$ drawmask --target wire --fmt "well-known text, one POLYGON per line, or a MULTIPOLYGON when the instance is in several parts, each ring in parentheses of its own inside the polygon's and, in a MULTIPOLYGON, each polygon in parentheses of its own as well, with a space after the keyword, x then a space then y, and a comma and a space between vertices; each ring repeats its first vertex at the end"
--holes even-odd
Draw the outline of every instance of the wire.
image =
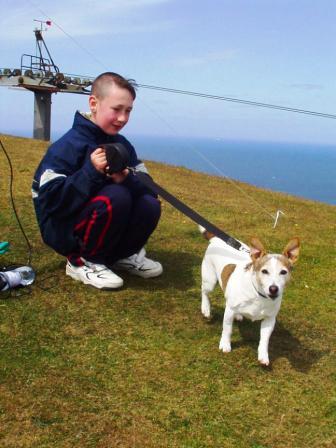
MULTIPOLYGON (((165 92, 202 97, 209 99, 233 101, 246 103, 250 105, 257 105, 265 107, 269 107, 285 109, 283 106, 267 105, 263 103, 259 103, 214 95, 205 94, 197 92, 193 92, 184 90, 173 89, 169 88, 136 83, 135 87, 145 88, 165 92)), ((223 177, 235 187, 236 187, 238 191, 250 199, 263 211, 274 220, 276 217, 269 212, 259 203, 243 189, 232 179, 227 176, 217 167, 203 154, 198 151, 191 145, 189 145, 191 150, 205 161, 223 177)), ((51 21, 68 37, 99 64, 107 70, 108 68, 68 33, 59 25, 55 21, 51 21)), ((147 108, 155 115, 176 135, 179 133, 161 116, 143 101, 142 101, 147 108)), ((39 8, 37 8, 44 16, 51 20, 44 11, 39 8)), ((83 75, 75 75, 71 74, 71 76, 77 76, 83 79, 83 75)), ((91 76, 86 76, 87 79, 95 79, 91 76)))
MULTIPOLYGON (((224 178, 234 187, 242 194, 244 195, 257 205, 259 208, 273 220, 275 220, 275 215, 271 214, 265 207, 255 200, 253 196, 249 195, 237 182, 229 177, 223 173, 223 171, 210 160, 204 154, 198 150, 191 144, 188 142, 186 142, 186 146, 193 152, 206 162, 215 171, 222 177, 224 178)), ((177 130, 165 119, 147 104, 148 103, 143 102, 144 105, 149 109, 152 114, 157 116, 175 136, 179 136, 177 130)))
POLYGON ((175 89, 164 87, 147 85, 143 84, 137 84, 137 86, 142 88, 160 91, 178 94, 194 96, 209 99, 233 102, 252 106, 268 108, 290 112, 305 114, 319 117, 326 118, 336 119, 336 115, 302 109, 294 108, 266 103, 259 102, 235 98, 222 96, 184 90, 175 89))
MULTIPOLYGON (((302 114, 323 118, 336 119, 336 115, 308 110, 260 102, 242 99, 191 91, 151 85, 136 83, 135 87, 146 89, 155 90, 161 92, 192 96, 197 97, 214 100, 225 101, 257 107, 260 107, 302 114)), ((270 213, 260 204, 240 187, 233 180, 228 177, 211 162, 206 156, 193 148, 191 149, 196 153, 211 166, 222 176, 230 182, 243 194, 253 200, 261 209, 275 221, 275 227, 279 216, 279 212, 276 216, 270 213)), ((40 8, 35 5, 32 1, 27 0, 46 17, 52 21, 60 31, 61 31, 69 38, 80 48, 105 69, 108 70, 108 67, 93 54, 86 49, 82 44, 67 32, 58 24, 53 20, 40 8)), ((157 116, 167 125, 166 121, 156 113, 157 116)), ((168 123, 168 127, 173 130, 175 134, 177 134, 175 129, 173 129, 168 123)), ((95 77, 87 76, 86 78, 93 79, 95 77)), ((82 78, 84 77, 78 74, 78 77, 82 78)))
POLYGON ((11 204, 18 224, 24 238, 26 242, 28 252, 28 256, 27 265, 29 266, 31 265, 32 253, 32 248, 28 238, 24 230, 18 215, 15 204, 14 199, 13 192, 13 188, 14 176, 12 163, 7 151, 6 150, 2 142, 1 137, 0 139, 0 145, 7 159, 10 170, 10 182, 9 189, 11 204))
MULTIPOLYGON (((32 247, 20 221, 16 208, 14 200, 13 191, 13 186, 14 176, 12 163, 8 153, 5 148, 0 137, 0 145, 5 155, 9 165, 10 171, 10 183, 9 187, 11 203, 17 222, 26 242, 27 247, 28 251, 28 259, 26 265, 31 267, 32 253, 32 247)), ((44 291, 48 291, 56 288, 57 284, 57 278, 55 274, 51 274, 43 277, 39 282, 35 278, 35 286, 44 291), (54 284, 45 285, 46 280, 54 279, 54 284)), ((14 297, 18 297, 23 295, 27 295, 31 294, 32 290, 32 286, 30 285, 23 288, 16 288, 5 291, 5 296, 2 291, 2 295, 1 298, 14 297)), ((6 269, 10 268, 14 268, 25 264, 16 264, 14 265, 6 266, 6 269)))
POLYGON ((95 55, 88 50, 79 42, 72 36, 63 29, 55 20, 50 18, 50 16, 48 16, 44 10, 43 10, 33 2, 29 0, 27 1, 43 15, 51 21, 53 25, 54 25, 70 39, 80 48, 86 53, 100 65, 107 69, 107 67, 99 60, 95 57, 95 55))
MULTIPOLYGON (((149 89, 164 92, 193 96, 209 99, 232 102, 242 104, 258 107, 268 108, 278 110, 315 116, 323 118, 336 119, 336 114, 332 114, 290 107, 242 99, 236 98, 191 91, 187 90, 175 89, 167 87, 136 83, 136 86, 140 88, 149 89)), ((58 24, 46 14, 46 12, 36 5, 30 0, 28 2, 53 23, 62 32, 76 44, 80 48, 101 66, 106 70, 110 69, 105 64, 86 48, 76 39, 67 32, 58 24)), ((85 78, 94 79, 91 75, 85 78)), ((81 75, 76 75, 81 78, 85 77, 81 75)))

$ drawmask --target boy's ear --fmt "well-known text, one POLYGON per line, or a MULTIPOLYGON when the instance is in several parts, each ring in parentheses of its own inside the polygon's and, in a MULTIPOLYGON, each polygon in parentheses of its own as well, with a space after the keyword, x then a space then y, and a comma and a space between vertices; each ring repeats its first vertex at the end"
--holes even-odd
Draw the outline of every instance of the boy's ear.
POLYGON ((300 246, 300 242, 299 238, 295 237, 296 238, 291 239, 286 246, 283 251, 283 255, 285 255, 293 265, 297 260, 299 256, 300 246))
POLYGON ((96 112, 97 104, 97 99, 95 95, 90 95, 89 100, 89 106, 92 113, 96 112))
POLYGON ((266 255, 266 251, 263 245, 258 238, 254 237, 255 238, 252 238, 250 246, 250 255, 253 261, 254 262, 263 256, 266 255))

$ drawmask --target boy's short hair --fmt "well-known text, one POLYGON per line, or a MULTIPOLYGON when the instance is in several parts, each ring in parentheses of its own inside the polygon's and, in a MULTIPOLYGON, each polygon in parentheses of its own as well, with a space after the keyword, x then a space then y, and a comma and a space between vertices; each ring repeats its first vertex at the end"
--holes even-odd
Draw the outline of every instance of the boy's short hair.
POLYGON ((108 87, 114 84, 121 88, 128 90, 134 100, 136 97, 136 82, 132 79, 127 79, 120 75, 116 73, 112 72, 104 72, 95 78, 92 84, 91 91, 91 95, 93 95, 100 99, 104 98, 106 96, 108 87))

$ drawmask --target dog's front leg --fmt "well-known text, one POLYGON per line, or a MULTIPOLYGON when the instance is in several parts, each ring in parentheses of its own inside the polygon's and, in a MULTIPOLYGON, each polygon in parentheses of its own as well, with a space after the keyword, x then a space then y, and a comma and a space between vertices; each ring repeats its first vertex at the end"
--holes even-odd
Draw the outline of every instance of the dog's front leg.
POLYGON ((223 327, 222 334, 219 346, 219 349, 223 351, 224 352, 230 352, 231 350, 231 341, 232 327, 234 319, 234 312, 227 304, 226 306, 223 321, 223 327))
POLYGON ((268 366, 269 364, 269 359, 268 350, 269 340, 274 328, 276 320, 275 317, 265 318, 261 323, 260 334, 260 339, 258 349, 258 359, 261 364, 268 366))

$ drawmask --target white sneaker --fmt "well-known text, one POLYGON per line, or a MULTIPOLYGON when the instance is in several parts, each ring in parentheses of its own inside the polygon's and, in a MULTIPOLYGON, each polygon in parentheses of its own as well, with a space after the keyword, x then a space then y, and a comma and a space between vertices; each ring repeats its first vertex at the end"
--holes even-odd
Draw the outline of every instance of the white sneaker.
POLYGON ((85 264, 79 267, 72 265, 68 260, 66 267, 66 274, 73 278, 75 280, 81 281, 85 284, 88 284, 100 289, 114 289, 123 286, 123 279, 114 273, 108 268, 105 265, 92 263, 85 260, 83 260, 85 264))
POLYGON ((158 262, 152 260, 145 257, 146 253, 144 248, 142 248, 139 253, 123 259, 117 261, 112 267, 118 270, 123 270, 135 275, 139 276, 143 278, 150 278, 159 276, 163 271, 162 265, 158 262))

